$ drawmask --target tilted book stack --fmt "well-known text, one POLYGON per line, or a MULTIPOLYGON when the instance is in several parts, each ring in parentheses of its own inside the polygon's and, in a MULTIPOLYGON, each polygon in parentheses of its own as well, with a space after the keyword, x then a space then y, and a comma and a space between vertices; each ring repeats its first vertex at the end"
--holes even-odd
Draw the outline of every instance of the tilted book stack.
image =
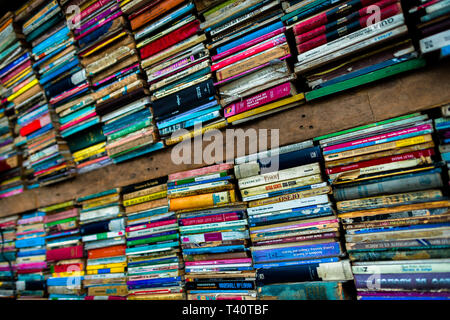
POLYGON ((186 274, 185 276, 187 296, 188 300, 218 300, 227 299, 250 300, 256 299, 255 276, 249 250, 249 235, 247 225, 245 204, 237 201, 234 179, 232 173, 233 163, 224 163, 169 175, 168 192, 170 210, 177 212, 186 274))
POLYGON ((6 217, 0 219, 0 247, 1 251, 0 258, 0 298, 16 298, 16 268, 15 264, 17 254, 15 245, 16 233, 16 226, 19 216, 13 215, 6 217))
POLYGON ((83 281, 83 286, 87 289, 85 300, 103 299, 104 300, 125 300, 127 295, 126 274, 126 270, 127 262, 125 254, 126 245, 125 232, 125 220, 121 203, 120 189, 112 189, 101 192, 76 199, 81 206, 80 217, 80 231, 85 250, 87 251, 86 272, 83 281))
POLYGON ((27 15, 27 19, 22 25, 22 30, 28 43, 32 47, 30 56, 31 66, 34 71, 34 79, 35 85, 29 90, 31 103, 29 109, 25 108, 23 117, 19 118, 22 126, 20 134, 27 137, 27 143, 32 136, 33 143, 28 144, 30 164, 34 171, 39 185, 46 185, 73 177, 76 173, 69 148, 59 132, 64 128, 57 116, 54 109, 64 98, 67 94, 62 87, 55 86, 61 79, 65 77, 78 62, 74 54, 70 39, 67 34, 68 30, 63 19, 63 14, 56 0, 38 6, 27 15), (39 96, 39 90, 43 91, 42 96, 39 96))
POLYGON ((419 41, 420 50, 422 54, 436 53, 441 58, 450 56, 450 1, 432 0, 415 0, 406 2, 406 8, 405 13, 410 20, 415 38, 420 40, 419 41))
POLYGON ((209 35, 210 41, 207 46, 211 53, 212 64, 211 69, 215 74, 216 80, 214 84, 219 92, 221 104, 224 108, 224 115, 228 123, 237 124, 300 105, 304 100, 304 93, 298 93, 292 82, 295 78, 286 61, 291 55, 290 50, 285 33, 286 29, 280 19, 283 15, 280 0, 229 0, 217 5, 212 6, 202 13, 205 20, 201 25, 202 29, 209 35))
POLYGON ((358 299, 435 299, 448 298, 448 283, 442 280, 449 277, 449 243, 448 232, 450 217, 448 194, 448 188, 444 188, 442 176, 442 164, 436 161, 435 144, 432 138, 433 123, 426 114, 415 113, 363 126, 316 138, 323 149, 326 171, 333 186, 333 192, 337 203, 338 215, 344 225, 347 251, 351 260, 358 295, 358 299))
POLYGON ((19 300, 41 300, 46 298, 47 292, 46 279, 48 278, 46 256, 46 243, 45 238, 46 234, 44 224, 45 213, 40 211, 28 213, 23 213, 17 223, 15 247, 18 249, 16 261, 17 278, 16 287, 19 300))
POLYGON ((124 204, 127 217, 127 238, 128 280, 129 300, 166 300, 185 299, 184 288, 184 279, 183 260, 181 254, 177 218, 174 212, 169 211, 167 196, 167 177, 159 178, 124 187, 123 192, 124 204))
POLYGON ((440 152, 442 160, 445 162, 447 171, 450 177, 450 105, 445 106, 441 107, 441 113, 442 117, 435 119, 434 120, 435 129, 437 134, 439 144, 438 148, 440 152))
POLYGON ((46 258, 50 271, 51 275, 47 280, 47 289, 50 300, 82 300, 83 296, 82 279, 83 279, 85 266, 84 253, 79 227, 79 215, 78 208, 75 207, 75 200, 64 202, 39 209, 47 214, 44 218, 44 225, 47 233, 46 240, 46 258))
POLYGON ((409 37, 400 0, 316 0, 299 2, 297 8, 285 15, 282 19, 294 33, 298 54, 295 69, 296 74, 304 79, 312 91, 306 94, 307 101, 345 90, 403 72, 425 66, 425 61, 419 58, 409 37))
POLYGON ((339 222, 334 212, 330 198, 331 188, 323 178, 320 163, 323 158, 319 147, 314 147, 312 140, 286 146, 235 159, 235 171, 243 201, 247 201, 247 209, 250 233, 252 244, 251 251, 257 275, 259 299, 299 299, 303 300, 324 299, 341 300, 350 298, 347 281, 352 279, 351 268, 339 239, 340 233, 339 222))

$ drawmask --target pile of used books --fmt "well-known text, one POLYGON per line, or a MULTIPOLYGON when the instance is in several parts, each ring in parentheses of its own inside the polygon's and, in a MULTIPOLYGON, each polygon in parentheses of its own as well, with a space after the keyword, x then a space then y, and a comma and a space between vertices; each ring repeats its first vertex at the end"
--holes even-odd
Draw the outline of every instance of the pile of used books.
POLYGON ((5 217, 0 219, 0 245, 2 249, 2 253, 0 256, 0 298, 15 298, 16 294, 16 277, 15 264, 17 254, 16 253, 15 241, 16 237, 16 225, 19 218, 16 214, 11 216, 5 217))
POLYGON ((86 300, 93 299, 126 299, 127 294, 126 275, 126 270, 127 262, 125 254, 126 243, 125 232, 125 221, 121 204, 121 200, 120 189, 111 189, 102 192, 79 198, 76 201, 81 204, 80 219, 80 230, 84 247, 87 252, 86 269, 86 273, 83 280, 83 285, 87 290, 86 300))
POLYGON ((127 217, 127 242, 128 274, 128 300, 143 300, 184 299, 183 276, 183 262, 180 251, 178 225, 175 213, 168 210, 167 189, 167 176, 158 179, 150 180, 145 182, 123 187, 123 200, 127 217))
POLYGON ((152 123, 152 113, 149 107, 150 101, 148 89, 140 68, 138 55, 135 41, 128 28, 128 21, 124 16, 119 3, 115 1, 91 1, 85 3, 80 14, 71 18, 72 23, 82 19, 75 28, 73 32, 80 48, 78 53, 92 87, 93 92, 91 96, 95 102, 96 114, 100 116, 103 124, 103 133, 107 138, 106 142, 97 143, 97 152, 103 156, 107 155, 115 164, 152 151, 161 148, 161 144, 157 144, 157 133, 152 123))
POLYGON ((450 105, 441 107, 441 111, 442 117, 434 120, 435 128, 439 141, 439 145, 438 147, 441 154, 442 159, 446 165, 447 172, 450 177, 450 105))
POLYGON ((409 37, 401 4, 399 0, 351 0, 327 1, 317 0, 298 3, 295 10, 285 15, 282 19, 293 31, 295 38, 298 55, 298 61, 295 65, 295 73, 302 76, 307 84, 313 91, 307 93, 305 97, 308 101, 396 74, 424 66, 426 61, 419 58, 409 37))
POLYGON ((185 263, 185 282, 188 300, 245 299, 256 299, 255 276, 249 251, 249 235, 247 227, 246 208, 244 203, 236 201, 234 177, 232 173, 233 164, 225 163, 169 175, 168 192, 170 210, 177 212, 179 220, 183 256, 185 263))
POLYGON ((237 124, 267 115, 299 105, 304 99, 304 95, 297 92, 292 82, 295 78, 287 64, 286 60, 291 54, 285 33, 286 29, 280 19, 283 15, 280 0, 253 0, 241 1, 237 0, 214 4, 206 9, 202 15, 205 21, 201 25, 202 29, 209 35, 210 41, 207 47, 211 52, 211 69, 216 75, 216 86, 221 98, 220 102, 224 108, 224 115, 228 123, 237 124))
POLYGON ((352 279, 351 268, 348 260, 342 260, 345 253, 339 241, 339 222, 334 212, 329 195, 332 189, 324 180, 321 173, 320 163, 323 158, 319 147, 314 147, 312 141, 307 141, 235 159, 235 171, 243 201, 247 202, 247 209, 250 233, 252 244, 251 251, 257 275, 258 294, 261 299, 343 299, 349 298, 347 281, 352 279))
POLYGON ((317 138, 322 146, 327 174, 332 182, 334 195, 337 202, 338 215, 344 226, 347 250, 350 257, 359 299, 436 299, 449 296, 447 292, 435 292, 449 289, 448 283, 442 280, 449 275, 448 260, 449 256, 447 235, 450 218, 449 212, 450 202, 443 191, 442 169, 439 162, 435 162, 435 145, 432 138, 433 124, 426 114, 415 113, 344 131, 317 138))
POLYGON ((18 249, 16 261, 17 280, 16 285, 18 299, 23 300, 35 299, 38 300, 46 298, 47 292, 46 280, 48 276, 46 257, 46 243, 45 238, 46 234, 44 224, 45 213, 40 211, 26 213, 22 214, 20 219, 17 221, 16 238, 15 247, 18 249))
POLYGON ((413 31, 416 39, 419 39, 420 50, 422 54, 427 54, 433 52, 438 52, 441 57, 448 57, 450 53, 450 1, 430 0, 415 0, 406 2, 407 9, 405 11, 409 16, 413 31))
POLYGON ((75 200, 64 202, 47 207, 41 208, 39 210, 46 213, 44 220, 44 225, 47 234, 46 239, 46 258, 51 276, 47 280, 47 289, 50 300, 83 300, 82 281, 82 277, 84 274, 84 254, 79 227, 79 215, 78 210, 75 206, 75 200))

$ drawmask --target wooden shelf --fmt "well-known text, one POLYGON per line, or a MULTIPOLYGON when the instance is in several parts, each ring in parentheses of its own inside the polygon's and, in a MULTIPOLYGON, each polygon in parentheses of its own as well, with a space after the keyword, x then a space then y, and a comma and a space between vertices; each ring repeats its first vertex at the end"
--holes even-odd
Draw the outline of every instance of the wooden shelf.
MULTIPOLYGON (((244 130, 251 128, 257 129, 280 129, 280 146, 302 141, 322 135, 418 111, 423 110, 450 103, 450 60, 433 66, 387 79, 309 103, 301 105, 295 108, 238 126, 244 130)), ((172 146, 163 150, 116 165, 112 165, 84 174, 79 175, 73 179, 50 186, 27 190, 21 194, 0 200, 0 216, 6 216, 73 199, 112 188, 123 186, 180 171, 201 167, 208 164, 174 164, 171 159, 172 146)), ((233 159, 236 154, 236 148, 222 157, 217 156, 216 162, 221 162, 225 159, 233 159)), ((246 151, 249 143, 255 143, 255 141, 246 141, 246 151)))

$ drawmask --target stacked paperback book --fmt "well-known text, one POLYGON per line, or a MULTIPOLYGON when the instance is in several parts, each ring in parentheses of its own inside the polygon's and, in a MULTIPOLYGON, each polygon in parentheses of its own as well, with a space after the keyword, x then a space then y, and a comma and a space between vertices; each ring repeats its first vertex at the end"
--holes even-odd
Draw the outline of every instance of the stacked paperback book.
POLYGON ((435 127, 438 137, 439 141, 439 145, 438 147, 441 154, 441 159, 445 162, 447 171, 450 177, 450 105, 446 106, 441 107, 441 111, 442 117, 434 120, 435 127))
POLYGON ((0 219, 0 246, 1 250, 0 259, 0 298, 15 298, 16 294, 16 278, 15 269, 16 251, 15 244, 17 219, 20 218, 16 215, 5 217, 0 219))
MULTIPOLYGON (((131 25, 142 62, 141 66, 145 70, 152 100, 153 117, 161 136, 167 145, 174 144, 192 136, 194 125, 202 121, 211 123, 219 118, 217 103, 208 58, 209 54, 204 45, 206 38, 205 34, 200 34, 200 22, 195 13, 195 8, 192 3, 180 0, 168 0, 164 1, 150 1, 143 7, 129 15, 131 25)), ((198 129, 197 133, 205 132, 198 129)))
POLYGON ((46 256, 46 242, 45 238, 46 234, 44 224, 45 213, 40 211, 22 214, 21 218, 17 221, 16 238, 15 246, 18 249, 16 261, 17 278, 16 287, 19 298, 24 300, 33 299, 44 299, 47 294, 46 278, 48 278, 46 256))
POLYGON ((311 140, 235 159, 235 171, 243 201, 247 202, 247 209, 250 233, 252 244, 251 250, 257 277, 258 292, 261 299, 335 299, 340 300, 348 298, 345 282, 352 279, 351 269, 348 260, 342 260, 345 252, 339 241, 339 222, 334 213, 329 195, 332 189, 322 177, 320 163, 322 155, 319 147, 314 147, 311 140))
POLYGON ((82 281, 82 277, 84 274, 84 256, 79 227, 79 215, 78 210, 75 206, 75 200, 65 202, 42 208, 39 210, 45 212, 44 223, 47 235, 46 238, 46 258, 51 275, 47 280, 47 289, 50 300, 83 300, 82 281))
POLYGON ((291 81, 295 79, 286 61, 291 55, 285 32, 286 30, 280 19, 283 13, 279 0, 248 0, 244 1, 236 0, 226 2, 213 6, 203 13, 204 21, 201 25, 202 29, 210 36, 208 47, 212 55, 212 61, 211 70, 215 73, 216 79, 215 85, 220 95, 225 117, 228 123, 236 124, 254 119, 296 106, 304 101, 304 95, 297 92, 291 81))
POLYGON ((108 1, 100 0, 87 2, 78 16, 72 17, 72 23, 80 20, 74 31, 75 37, 80 47, 79 56, 85 69, 93 90, 92 97, 95 103, 95 111, 103 124, 103 133, 107 138, 106 142, 102 142, 95 145, 96 151, 92 150, 103 157, 107 155, 115 164, 150 152, 163 147, 157 143, 157 133, 152 122, 149 92, 140 68, 139 57, 134 39, 128 28, 128 22, 122 12, 118 1, 108 1))
POLYGON ((298 55, 295 70, 296 74, 304 78, 307 84, 313 91, 306 93, 306 99, 311 100, 396 74, 421 67, 425 65, 425 61, 417 57, 417 53, 408 36, 408 29, 406 25, 400 0, 343 0, 334 1, 317 0, 299 2, 300 7, 284 16, 282 20, 292 28, 295 38, 298 55))
POLYGON ((235 189, 234 177, 232 174, 233 164, 225 163, 169 175, 168 192, 170 210, 177 212, 180 231, 183 256, 185 263, 185 282, 188 300, 218 300, 227 299, 250 300, 256 299, 255 276, 249 251, 249 235, 247 227, 246 210, 245 204, 237 201, 235 189))
POLYGON ((416 0, 407 2, 408 9, 407 13, 409 14, 416 38, 419 39, 420 50, 422 54, 427 54, 433 52, 438 52, 441 57, 448 57, 450 53, 450 1, 440 0, 416 0))
POLYGON ((449 201, 443 192, 442 169, 435 156, 435 145, 432 138, 433 124, 427 115, 416 113, 340 132, 317 138, 323 149, 326 171, 332 184, 338 212, 346 233, 345 237, 347 250, 350 257, 359 299, 436 299, 448 297, 448 284, 443 280, 449 276, 448 251, 449 201))
POLYGON ((168 299, 172 300, 185 298, 183 282, 183 261, 181 256, 177 218, 174 212, 169 211, 167 196, 167 177, 123 187, 123 201, 127 217, 127 248, 126 252, 128 260, 128 300, 162 300, 168 299))
POLYGON ((83 285, 87 292, 85 299, 126 299, 127 294, 126 275, 126 270, 127 262, 125 254, 126 243, 125 234, 125 219, 122 217, 123 213, 121 205, 121 200, 120 189, 112 189, 101 192, 76 199, 81 206, 80 217, 80 231, 85 250, 87 251, 86 272, 83 281, 83 285))

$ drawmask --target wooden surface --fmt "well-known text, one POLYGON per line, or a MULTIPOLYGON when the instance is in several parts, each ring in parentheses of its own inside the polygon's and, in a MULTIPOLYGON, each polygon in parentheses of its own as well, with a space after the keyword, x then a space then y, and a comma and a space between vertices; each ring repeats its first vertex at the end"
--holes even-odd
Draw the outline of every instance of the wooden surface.
MULTIPOLYGON (((279 144, 284 145, 298 142, 345 129, 378 121, 389 118, 439 106, 450 102, 450 61, 446 60, 437 65, 418 70, 380 81, 373 84, 354 89, 306 104, 301 105, 295 108, 238 126, 244 130, 251 129, 279 129, 279 144)), ((149 155, 140 157, 118 165, 112 165, 84 174, 79 175, 75 178, 58 184, 26 191, 21 194, 0 200, 0 216, 15 214, 87 195, 116 187, 123 186, 180 171, 204 166, 207 163, 187 164, 174 164, 171 159, 172 146, 149 155)), ((236 145, 233 150, 216 157, 216 162, 234 158, 236 154, 236 145)), ((247 139, 246 147, 247 153, 249 143, 247 139)))

